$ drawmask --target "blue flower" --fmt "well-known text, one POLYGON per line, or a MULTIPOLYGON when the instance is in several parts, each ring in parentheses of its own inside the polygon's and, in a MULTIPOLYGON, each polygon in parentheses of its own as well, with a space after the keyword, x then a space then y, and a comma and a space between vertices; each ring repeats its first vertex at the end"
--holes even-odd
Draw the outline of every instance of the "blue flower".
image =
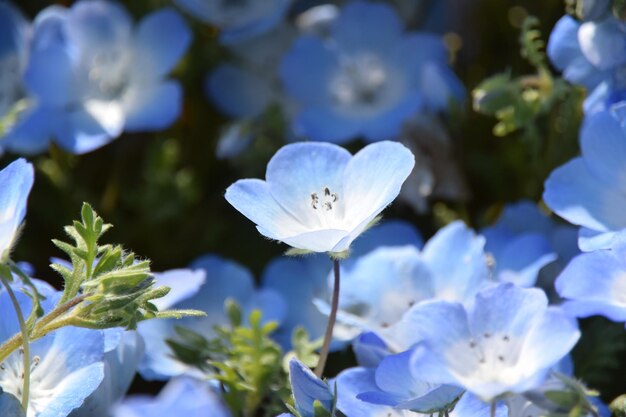
MULTIPOLYGON (((9 112, 15 103, 22 95, 22 87, 21 78, 27 63, 28 45, 30 38, 30 24, 16 8, 9 2, 2 1, 0 7, 0 49, 0 120, 9 112)), ((1 138, 2 132, 0 132, 0 144, 2 143, 1 138)))
POLYGON ((565 300, 563 308, 570 313, 578 317, 587 317, 593 315, 602 315, 614 321, 626 322, 626 232, 621 232, 615 236, 610 248, 582 254, 573 259, 558 277, 555 285, 558 292, 565 300))
POLYGON ((227 189, 225 198, 238 210, 256 224, 260 233, 269 238, 282 241, 295 248, 316 252, 340 253, 349 249, 352 242, 365 230, 381 211, 395 199, 403 183, 413 168, 414 158, 410 151, 400 144, 392 142, 382 142, 367 146, 353 156, 341 147, 326 143, 297 143, 284 146, 276 153, 267 166, 266 180, 250 179, 239 180, 227 189))
POLYGON ((574 159, 552 172, 545 184, 544 201, 554 212, 571 223, 582 227, 579 240, 579 247, 585 251, 608 247, 615 233, 626 227, 626 213, 623 208, 626 207, 626 132, 613 112, 607 111, 588 116, 581 130, 580 141, 582 156, 574 159))
MULTIPOLYGON (((31 372, 28 417, 63 417, 82 405, 86 398, 94 392, 102 382, 105 373, 103 360, 104 344, 102 332, 74 327, 65 327, 51 333, 46 336, 31 343, 31 372)), ((21 399, 21 393, 23 381, 23 350, 16 350, 0 365, 0 384, 5 392, 21 399)), ((6 290, 2 289, 0 293, 0 315, 3 319, 0 329, 0 343, 4 342, 10 337, 19 332, 19 328, 13 306, 6 290)), ((48 312, 53 306, 53 300, 60 297, 48 288, 42 291, 48 298, 41 304, 48 312)), ((31 308, 30 298, 18 291, 16 295, 22 311, 28 314, 31 308)))
POLYGON ((537 288, 525 289, 507 283, 494 286, 478 293, 472 307, 466 308, 462 304, 439 301, 423 303, 415 308, 412 315, 414 332, 419 333, 428 352, 414 357, 412 373, 432 383, 445 383, 459 385, 487 402, 508 392, 520 393, 539 386, 544 380, 549 369, 565 356, 581 336, 576 323, 557 307, 548 307, 547 295, 537 288))
POLYGON ((174 376, 186 374, 202 377, 195 369, 174 359, 165 339, 176 339, 175 326, 186 327, 209 339, 215 337, 214 326, 230 324, 223 305, 227 299, 232 299, 240 305, 246 317, 254 309, 262 310, 264 321, 281 321, 285 313, 285 304, 280 295, 270 289, 256 290, 254 286, 254 278, 250 271, 237 263, 214 256, 204 256, 192 263, 190 270, 176 270, 161 274, 155 274, 158 284, 170 286, 172 290, 168 296, 156 304, 159 309, 166 307, 201 310, 207 313, 206 317, 185 318, 180 320, 153 320, 140 323, 138 329, 145 342, 145 355, 140 364, 139 371, 144 378, 162 380, 174 376))
POLYGON ((463 97, 463 88, 447 64, 447 52, 441 39, 435 35, 415 32, 405 33, 402 23, 392 8, 384 4, 355 1, 345 6, 338 17, 330 25, 330 35, 326 38, 306 34, 300 37, 283 59, 280 74, 286 92, 301 106, 294 122, 294 131, 313 140, 341 143, 361 136, 370 141, 392 139, 400 133, 404 122, 421 110, 439 111, 447 108, 450 99, 463 97))
POLYGON ((37 16, 30 60, 24 76, 25 85, 37 102, 25 113, 6 140, 6 148, 14 152, 34 154, 45 150, 51 137, 68 152, 85 153, 101 147, 120 135, 124 131, 151 131, 164 129, 175 121, 181 109, 181 88, 178 83, 167 79, 167 75, 183 55, 191 39, 191 33, 182 18, 172 9, 163 9, 146 16, 135 28, 125 9, 120 4, 102 0, 80 0, 70 8, 54 6, 45 9, 37 16))
MULTIPOLYGON (((422 251, 413 246, 381 247, 354 261, 353 265, 345 266, 342 273, 343 289, 340 295, 338 321, 335 328, 335 338, 350 340, 363 331, 373 331, 385 340, 393 350, 400 351, 407 349, 418 341, 412 327, 412 320, 406 321, 405 316, 412 308, 420 303, 434 298, 467 303, 472 302, 476 293, 490 282, 484 247, 484 238, 476 235, 461 222, 454 222, 439 231, 424 247, 422 251)), ((318 301, 318 307, 328 312, 328 306, 318 301)))
POLYGON ((230 44, 250 39, 271 29, 282 21, 290 7, 292 0, 175 0, 176 4, 200 20, 217 27, 221 30, 220 39, 223 44, 230 44))
MULTIPOLYGON (((279 329, 273 335, 281 344, 287 350, 291 349, 291 336, 294 329, 299 326, 303 326, 307 331, 310 338, 314 340, 323 335, 327 322, 327 317, 318 310, 314 303, 314 299, 327 299, 331 296, 328 284, 328 276, 332 266, 327 257, 320 254, 303 257, 279 257, 271 261, 264 270, 262 277, 262 286, 276 291, 282 295, 287 304, 287 314, 279 329)), ((391 245, 405 245, 410 244, 421 247, 422 239, 418 231, 410 224, 400 221, 386 221, 381 224, 366 231, 359 240, 355 241, 351 250, 351 257, 343 262, 344 267, 354 264, 355 260, 380 246, 391 245)), ((334 343, 333 348, 343 346, 343 344, 334 343)))
POLYGON ((23 159, 18 159, 0 171, 0 263, 4 262, 7 258, 17 236, 18 230, 25 216, 27 199, 34 181, 34 174, 32 165, 23 159))
POLYGON ((171 417, 175 416, 196 417, 231 417, 230 411, 218 395, 214 393, 206 382, 199 381, 186 377, 180 377, 171 380, 162 390, 157 397, 133 396, 127 398, 113 410, 112 417, 171 417))

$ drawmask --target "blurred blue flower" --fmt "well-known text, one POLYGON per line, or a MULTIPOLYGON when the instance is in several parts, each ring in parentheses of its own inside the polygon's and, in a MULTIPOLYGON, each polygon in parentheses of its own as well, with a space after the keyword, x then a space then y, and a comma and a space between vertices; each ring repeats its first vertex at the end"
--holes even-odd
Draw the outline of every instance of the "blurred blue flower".
POLYGON ((544 291, 534 288, 526 289, 507 283, 490 287, 478 293, 472 307, 466 308, 462 304, 436 300, 419 305, 412 311, 413 331, 419 333, 427 350, 427 354, 422 353, 412 361, 412 372, 430 383, 458 384, 487 402, 506 393, 520 393, 539 386, 544 380, 550 368, 567 355, 580 337, 576 322, 557 307, 548 307, 548 301, 544 291))
POLYGON ((414 166, 414 156, 403 145, 393 142, 381 142, 367 146, 353 156, 341 147, 326 143, 309 143, 288 144, 277 152, 268 163, 265 181, 256 179, 239 180, 227 189, 225 197, 234 207, 256 224, 260 233, 269 238, 281 241, 295 248, 316 252, 340 253, 349 249, 352 242, 365 230, 381 211, 395 199, 402 185, 414 166))
MULTIPOLYGON (((287 351, 291 349, 291 336, 294 329, 299 326, 305 327, 312 341, 322 336, 327 324, 327 317, 318 310, 314 303, 314 299, 330 299, 330 290, 328 284, 328 276, 332 266, 327 257, 320 254, 315 254, 310 256, 300 257, 279 257, 271 261, 264 270, 261 281, 263 287, 273 289, 282 295, 287 304, 287 314, 280 327, 273 335, 287 351)), ((342 262, 345 267, 354 264, 355 260, 373 250, 378 246, 411 244, 415 246, 421 247, 422 239, 418 231, 411 225, 405 222, 394 220, 383 222, 379 225, 366 231, 361 238, 354 242, 351 251, 351 257, 342 262)), ((333 348, 341 347, 344 343, 334 343, 333 348)))
POLYGON ((246 40, 259 35, 271 29, 281 22, 286 15, 293 0, 174 0, 177 5, 197 18, 220 29, 220 41, 225 44, 230 44, 246 40))
POLYGON ((0 263, 3 263, 9 255, 11 249, 17 236, 19 227, 21 225, 26 213, 26 207, 27 199, 34 181, 34 173, 32 165, 23 159, 18 159, 0 171, 0 263))
POLYGON ((250 271, 237 263, 212 255, 208 255, 198 259, 192 263, 189 270, 175 270, 155 275, 158 284, 172 287, 170 294, 156 303, 159 309, 167 308, 196 309, 207 313, 207 317, 190 317, 179 320, 153 320, 140 323, 137 329, 145 342, 145 355, 139 366, 139 372, 145 378, 151 380, 162 380, 174 376, 186 374, 203 378, 201 373, 192 367, 178 361, 172 357, 172 353, 165 339, 176 339, 175 327, 184 327, 196 332, 209 339, 215 337, 214 326, 230 324, 223 305, 227 299, 232 299, 240 305, 246 318, 254 308, 262 311, 264 321, 281 321, 285 314, 285 303, 279 294, 269 289, 255 290, 254 278, 250 271))
MULTIPOLYGON (((103 361, 104 343, 103 332, 75 327, 63 327, 31 343, 31 375, 27 417, 63 417, 82 405, 85 399, 95 391, 101 383, 105 374, 103 361)), ((24 375, 23 370, 23 357, 24 353, 21 349, 14 352, 3 361, 0 367, 0 385, 4 391, 21 399, 21 395, 24 375)), ((6 290, 3 287, 0 291, 0 315, 2 322, 0 329, 0 344, 19 332, 19 327, 13 306, 6 290)), ((54 300, 61 297, 45 284, 37 284, 47 286, 40 291, 48 298, 41 303, 44 310, 50 311, 54 305, 54 300)), ((30 312, 32 304, 30 298, 21 292, 15 292, 20 307, 26 315, 30 312)))
MULTIPOLYGON (((3 1, 0 4, 0 120, 10 111, 15 103, 21 96, 23 92, 22 89, 21 77, 26 67, 28 56, 28 49, 31 33, 31 25, 11 2, 3 1)), ((2 133, 0 131, 0 148, 2 143, 1 138, 2 133)))
POLYGON ((445 110, 453 98, 461 99, 464 93, 462 85, 447 64, 448 55, 440 36, 415 32, 406 33, 400 20, 393 9, 386 4, 355 1, 345 5, 338 17, 330 23, 330 35, 325 38, 307 34, 300 37, 283 59, 280 74, 286 92, 300 107, 293 124, 296 133, 315 140, 342 143, 361 136, 370 142, 395 138, 401 131, 404 122, 420 110, 438 111, 445 110))
POLYGON ((559 294, 566 300, 562 307, 568 312, 577 317, 587 317, 593 315, 601 315, 618 322, 626 322, 626 232, 621 232, 615 236, 610 248, 582 254, 573 259, 558 277, 556 283, 556 288, 559 294))
POLYGON ((149 14, 135 28, 128 13, 120 4, 103 0, 80 0, 70 8, 52 6, 41 11, 36 19, 30 60, 24 76, 25 85, 36 101, 15 126, 4 145, 12 152, 32 154, 44 151, 52 138, 64 149, 73 153, 84 153, 99 148, 117 137, 124 131, 151 131, 164 129, 175 121, 181 110, 182 89, 179 83, 167 79, 167 75, 181 58, 191 40, 191 33, 181 16, 171 9, 163 9, 149 14))
POLYGON ((553 171, 545 184, 544 201, 554 212, 574 225, 581 226, 579 241, 580 248, 585 251, 609 247, 614 234, 620 230, 626 228, 626 193, 626 132, 615 114, 609 110, 587 117, 581 130, 580 141, 582 156, 574 159, 553 171))
POLYGON ((206 382, 186 377, 180 377, 171 380, 161 391, 157 397, 139 396, 132 396, 127 398, 120 404, 115 407, 112 413, 113 417, 177 417, 181 416, 188 417, 231 417, 231 412, 218 395, 214 393, 206 382))

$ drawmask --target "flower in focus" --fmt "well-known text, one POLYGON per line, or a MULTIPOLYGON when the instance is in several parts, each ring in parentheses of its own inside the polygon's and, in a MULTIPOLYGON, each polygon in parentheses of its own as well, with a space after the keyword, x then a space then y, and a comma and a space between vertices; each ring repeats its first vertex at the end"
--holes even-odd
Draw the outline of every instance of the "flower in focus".
POLYGON ((314 140, 342 143, 361 136, 370 141, 393 138, 400 133, 404 122, 421 110, 437 112, 447 108, 451 99, 463 97, 463 87, 447 64, 448 54, 440 37, 426 33, 404 32, 403 24, 392 8, 384 4, 355 1, 345 6, 338 17, 330 23, 329 37, 323 38, 308 34, 300 37, 283 59, 280 74, 287 93, 300 107, 294 122, 294 131, 314 140))
POLYGON ((24 76, 24 83, 36 102, 27 110, 5 142, 6 148, 13 152, 31 154, 44 151, 52 137, 64 149, 73 153, 85 153, 101 147, 120 135, 124 131, 153 131, 165 129, 176 120, 181 110, 182 90, 179 83, 166 78, 184 53, 191 40, 190 31, 180 15, 171 9, 163 9, 146 16, 135 28, 128 13, 120 4, 102 0, 84 0, 76 2, 71 8, 52 6, 43 10, 36 18, 30 60, 24 76))
POLYGON ((28 196, 34 181, 34 174, 32 165, 23 159, 18 159, 0 171, 0 263, 4 262, 9 255, 10 251, 17 236, 19 227, 24 219, 26 212, 26 205, 28 196))
POLYGON ((366 147, 353 156, 341 147, 326 143, 297 143, 283 146, 268 163, 265 181, 257 179, 246 179, 237 181, 227 189, 225 197, 230 204, 255 223, 260 233, 269 238, 281 241, 297 249, 316 252, 341 253, 348 250, 352 242, 365 230, 381 211, 395 199, 402 185, 414 166, 414 156, 403 145, 393 142, 380 142, 366 147))
POLYGON ((413 358, 412 373, 432 383, 444 383, 460 385, 486 402, 503 394, 511 392, 519 393, 538 387, 545 379, 549 369, 565 356, 577 342, 580 336, 576 323, 557 307, 548 307, 548 301, 544 292, 536 288, 525 289, 506 283, 491 287, 478 293, 472 307, 467 309, 461 304, 442 301, 429 302, 418 306, 413 312, 414 331, 420 334, 428 353, 413 358))

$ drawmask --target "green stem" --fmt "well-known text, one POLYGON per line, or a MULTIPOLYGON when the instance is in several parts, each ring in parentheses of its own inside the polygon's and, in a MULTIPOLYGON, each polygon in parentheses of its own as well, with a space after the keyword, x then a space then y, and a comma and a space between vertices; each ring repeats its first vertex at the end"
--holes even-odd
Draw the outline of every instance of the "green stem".
POLYGON ((25 414, 27 413, 29 397, 30 379, 31 364, 30 363, 30 357, 29 336, 23 314, 16 297, 12 289, 6 280, 2 278, 3 283, 11 300, 16 313, 20 329, 23 351, 23 382, 21 403, 25 414))
POLYGON ((491 417, 495 417, 496 413, 496 403, 495 399, 491 401, 490 414, 491 417))
POLYGON ((325 334, 322 347, 320 353, 318 363, 315 369, 315 375, 321 378, 327 359, 333 334, 334 325, 335 325, 338 308, 340 285, 340 269, 339 260, 335 259, 333 260, 334 282, 331 304, 331 309, 325 334))

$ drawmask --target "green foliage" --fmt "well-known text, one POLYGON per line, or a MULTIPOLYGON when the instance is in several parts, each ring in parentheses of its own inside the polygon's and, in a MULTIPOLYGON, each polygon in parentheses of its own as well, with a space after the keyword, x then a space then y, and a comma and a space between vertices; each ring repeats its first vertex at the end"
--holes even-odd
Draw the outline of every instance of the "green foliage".
POLYGON ((262 323, 260 311, 254 310, 247 318, 247 322, 242 321, 243 315, 239 306, 229 299, 225 304, 226 311, 230 321, 229 326, 215 326, 217 336, 212 340, 207 340, 199 334, 187 329, 177 328, 177 340, 168 340, 167 342, 178 359, 205 372, 207 378, 219 381, 224 388, 224 398, 235 415, 248 416, 260 415, 273 416, 281 412, 289 399, 290 391, 287 385, 288 377, 282 366, 282 349, 269 337, 276 328, 278 323, 272 322, 262 323))
POLYGON ((59 305, 74 302, 78 296, 81 302, 67 319, 70 325, 92 328, 124 327, 128 329, 135 329, 139 321, 154 318, 179 318, 186 315, 199 315, 203 313, 192 311, 173 311, 159 312, 152 300, 165 296, 170 290, 166 287, 155 287, 150 272, 150 261, 138 259, 135 254, 124 250, 121 245, 99 244, 99 239, 111 226, 103 221, 88 204, 84 203, 81 212, 81 221, 74 221, 72 225, 65 227, 65 231, 75 244, 54 240, 54 244, 68 255, 72 267, 56 262, 50 266, 64 278, 64 289, 59 305))
POLYGON ((293 351, 287 353, 284 358, 283 363, 284 369, 287 370, 288 368, 289 361, 294 357, 298 358, 303 364, 311 368, 315 367, 317 365, 319 358, 317 351, 322 347, 323 337, 313 341, 309 340, 309 335, 305 328, 299 326, 293 331, 292 340, 293 351))
POLYGON ((581 382, 562 374, 554 373, 554 375, 563 385, 563 389, 555 390, 551 390, 544 392, 545 397, 554 404, 553 410, 548 413, 548 417, 581 417, 590 415, 597 416, 598 412, 596 406, 591 403, 590 398, 598 396, 598 392, 589 389, 581 382))

